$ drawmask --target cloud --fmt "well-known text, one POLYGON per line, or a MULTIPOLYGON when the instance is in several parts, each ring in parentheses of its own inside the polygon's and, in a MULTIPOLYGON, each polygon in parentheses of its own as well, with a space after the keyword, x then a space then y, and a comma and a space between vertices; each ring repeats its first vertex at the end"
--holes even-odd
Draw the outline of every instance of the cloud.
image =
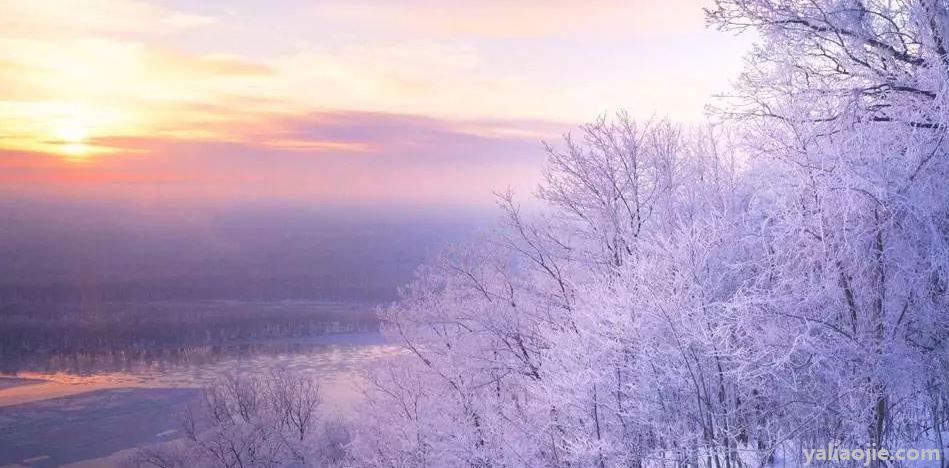
MULTIPOLYGON (((530 108, 531 103, 544 102, 541 88, 520 80, 484 75, 478 68, 478 56, 468 48, 440 46, 423 47, 363 46, 320 52, 306 52, 259 61, 226 54, 198 54, 139 42, 91 37, 70 42, 0 38, 0 75, 5 86, 0 91, 0 122, 7 138, 0 146, 9 149, 56 152, 62 144, 60 133, 81 133, 86 139, 125 136, 141 136, 242 141, 248 137, 248 129, 278 126, 289 118, 325 110, 423 114, 441 118, 469 119, 473 116, 520 118, 525 115, 563 115, 552 110, 530 108)), ((273 139, 271 145, 303 149, 312 145, 293 138, 273 139)), ((89 146, 96 153, 110 152, 106 146, 89 146)))
POLYGON ((605 111, 627 108, 635 115, 671 114, 679 118, 700 118, 705 97, 725 85, 723 77, 740 66, 739 58, 722 59, 731 44, 707 39, 702 31, 699 5, 661 2, 555 1, 442 3, 431 0, 412 0, 407 4, 367 1, 287 4, 281 7, 256 3, 193 5, 213 14, 197 14, 139 0, 0 1, 0 149, 2 190, 54 194, 70 193, 108 197, 179 196, 190 201, 208 198, 361 201, 438 202, 466 203, 490 199, 490 190, 512 185, 528 190, 541 165, 539 139, 554 139, 568 127, 560 122, 583 122, 605 111))
POLYGON ((178 137, 189 135, 208 136, 207 130, 216 123, 239 120, 246 113, 242 110, 249 102, 260 111, 266 101, 254 95, 253 86, 275 72, 266 65, 233 56, 217 54, 197 54, 135 42, 98 38, 80 39, 66 43, 56 41, 0 38, 0 125, 6 138, 0 145, 9 149, 57 151, 56 144, 48 144, 68 129, 87 138, 106 136, 167 134, 178 137))
POLYGON ((675 34, 700 28, 703 23, 702 11, 694 0, 647 1, 594 0, 580 2, 568 0, 531 0, 521 1, 487 0, 476 2, 458 2, 431 0, 416 0, 398 3, 376 0, 357 0, 348 2, 322 3, 317 7, 316 14, 329 19, 359 25, 367 29, 417 34, 422 32, 444 37, 530 38, 624 38, 675 34))
POLYGON ((36 37, 57 38, 79 34, 93 35, 130 34, 134 35, 151 34, 170 34, 180 30, 208 25, 215 22, 214 18, 166 9, 143 1, 131 0, 71 0, 67 2, 55 0, 0 0, 0 30, 7 37, 36 37))
MULTIPOLYGON (((134 137, 94 139, 93 144, 116 149, 108 156, 93 157, 78 165, 54 156, 40 153, 0 151, 0 194, 27 196, 55 193, 69 197, 96 197, 114 200, 162 200, 193 204, 216 202, 268 201, 299 204, 482 205, 491 204, 491 192, 511 186, 528 193, 536 183, 544 153, 535 132, 544 126, 536 122, 505 122, 506 129, 523 124, 525 134, 498 134, 493 130, 494 122, 460 122, 399 114, 334 112, 276 119, 248 134, 244 141, 230 142, 207 140, 134 137)), ((554 139, 564 128, 551 126, 545 136, 554 139)))
MULTIPOLYGON (((412 0, 408 5, 362 0, 281 7, 239 6, 225 14, 218 4, 201 5, 216 16, 186 12, 138 0, 0 1, 0 126, 4 135, 0 148, 28 151, 109 153, 116 148, 92 145, 83 140, 137 136, 244 142, 249 128, 271 127, 276 120, 331 111, 422 115, 449 120, 502 120, 584 121, 606 111, 629 107, 634 115, 671 114, 680 118, 699 119, 706 96, 728 85, 722 77, 738 67, 738 60, 722 60, 702 47, 720 46, 677 33, 702 29, 700 6, 681 0, 671 3, 594 0, 587 2, 552 1, 443 3, 430 0, 412 0), (297 28, 276 34, 253 20, 269 14, 272 25, 297 28), (292 44, 281 42, 284 36, 296 38, 292 44), (306 36, 300 28, 317 32, 306 36)), ((275 147, 305 151, 323 144, 288 137, 269 141, 275 147)), ((524 131, 494 127, 494 132, 524 131)), ((359 145, 336 149, 360 150, 359 145)))

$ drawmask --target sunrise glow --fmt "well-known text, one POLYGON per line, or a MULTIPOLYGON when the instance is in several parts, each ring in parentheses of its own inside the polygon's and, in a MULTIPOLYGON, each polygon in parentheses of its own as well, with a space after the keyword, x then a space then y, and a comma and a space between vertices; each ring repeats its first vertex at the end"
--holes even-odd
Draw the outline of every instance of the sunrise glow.
POLYGON ((88 154, 90 150, 86 143, 88 136, 88 132, 81 122, 71 122, 70 124, 59 127, 56 131, 65 159, 71 161, 82 161, 88 154))
MULTIPOLYGON (((215 194, 264 189, 292 161, 294 175, 318 184, 279 184, 280 197, 368 200, 381 194, 361 188, 384 184, 429 185, 393 174, 393 160, 412 160, 443 184, 432 189, 472 200, 495 189, 485 183, 496 169, 492 156, 526 167, 538 159, 539 140, 554 138, 580 121, 623 108, 642 117, 660 112, 685 119, 701 120, 708 95, 723 89, 740 64, 744 41, 706 31, 699 2, 677 0, 664 6, 651 2, 544 2, 544 7, 491 1, 460 7, 422 0, 405 8, 373 0, 339 3, 290 2, 278 10, 256 2, 194 4, 132 0, 79 0, 65 3, 41 0, 26 2, 0 2, 0 151, 10 154, 5 164, 22 168, 5 176, 11 184, 37 189, 35 180, 83 180, 83 188, 122 193, 88 182, 95 179, 134 180, 136 189, 213 174, 215 194), (222 153, 241 153, 240 162, 222 163, 222 153), (344 186, 339 183, 359 170, 363 174, 344 186), (81 179, 68 172, 82 169, 81 179)), ((175 182, 174 190, 207 191, 209 185, 175 182)), ((533 177, 500 181, 500 185, 531 186, 533 177)), ((411 192, 394 188, 385 200, 405 198, 411 192)))

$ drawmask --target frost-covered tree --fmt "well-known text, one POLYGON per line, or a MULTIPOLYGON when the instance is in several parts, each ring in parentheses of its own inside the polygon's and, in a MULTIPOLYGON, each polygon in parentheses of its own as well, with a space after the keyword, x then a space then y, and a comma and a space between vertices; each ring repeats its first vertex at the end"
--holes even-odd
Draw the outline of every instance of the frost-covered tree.
POLYGON ((348 442, 348 434, 341 426, 328 423, 320 409, 321 402, 318 385, 308 377, 280 370, 265 377, 238 376, 231 374, 220 376, 205 388, 200 403, 190 406, 187 417, 183 422, 184 438, 161 444, 143 447, 135 451, 126 462, 126 466, 137 468, 199 468, 268 467, 277 468, 331 466, 341 462, 344 454, 343 445, 348 442))
POLYGON ((734 460, 747 418, 735 414, 754 400, 735 371, 742 364, 725 355, 743 339, 730 332, 729 308, 722 305, 739 291, 741 271, 732 268, 746 253, 731 241, 741 236, 741 217, 748 198, 741 186, 736 159, 717 128, 686 129, 664 122, 637 124, 624 116, 584 126, 581 141, 568 138, 560 148, 548 147, 549 163, 539 196, 548 208, 528 219, 510 195, 499 197, 507 221, 503 233, 479 245, 450 252, 423 269, 400 303, 385 311, 386 331, 410 351, 399 363, 375 373, 369 397, 368 418, 383 412, 396 420, 372 428, 353 441, 358 452, 372 455, 375 464, 427 466, 637 466, 655 457, 684 463, 704 459, 734 460))
POLYGON ((761 179, 756 216, 766 220, 762 235, 769 253, 760 267, 765 274, 758 285, 765 310, 787 334, 788 365, 775 368, 788 382, 775 397, 789 405, 783 431, 818 441, 836 437, 854 444, 888 445, 942 437, 947 415, 945 400, 949 306, 947 302, 947 239, 949 235, 949 159, 946 155, 946 93, 949 82, 949 57, 946 53, 949 9, 944 1, 819 1, 793 2, 725 0, 708 14, 723 29, 755 28, 765 40, 755 51, 728 113, 744 120, 749 152, 755 157, 761 179))
POLYGON ((386 333, 406 348, 406 354, 374 371, 350 451, 355 460, 368 466, 587 467, 695 466, 729 468, 797 460, 802 449, 836 441, 851 447, 946 446, 949 355, 949 166, 945 99, 949 76, 945 37, 949 22, 945 1, 721 0, 707 12, 711 22, 726 30, 755 29, 762 40, 733 94, 719 109, 723 123, 695 129, 660 121, 637 123, 622 115, 583 126, 579 136, 547 148, 549 162, 537 196, 543 207, 529 214, 507 193, 498 197, 506 220, 501 232, 477 244, 449 251, 423 269, 398 303, 382 312, 386 333))

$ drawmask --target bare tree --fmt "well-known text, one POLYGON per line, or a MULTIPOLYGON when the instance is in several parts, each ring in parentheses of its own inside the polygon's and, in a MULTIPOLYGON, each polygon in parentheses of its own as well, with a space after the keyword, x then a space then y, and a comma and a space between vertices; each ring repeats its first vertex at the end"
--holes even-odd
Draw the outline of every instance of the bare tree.
POLYGON ((142 448, 130 457, 129 466, 162 468, 185 467, 258 467, 325 466, 343 461, 341 450, 348 440, 347 433, 334 424, 328 433, 320 425, 320 401, 318 385, 308 377, 283 371, 275 371, 265 378, 232 375, 223 375, 204 389, 204 398, 199 406, 191 408, 184 423, 186 438, 168 443, 142 448))

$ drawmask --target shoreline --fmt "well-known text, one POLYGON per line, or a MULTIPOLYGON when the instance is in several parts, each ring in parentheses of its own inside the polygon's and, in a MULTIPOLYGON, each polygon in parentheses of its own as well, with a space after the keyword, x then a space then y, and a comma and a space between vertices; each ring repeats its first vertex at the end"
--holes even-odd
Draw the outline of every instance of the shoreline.
POLYGON ((0 375, 0 392, 7 389, 27 385, 32 385, 42 383, 46 380, 38 379, 25 378, 14 376, 8 376, 0 375))
MULTIPOLYGON (((127 383, 113 382, 63 382, 31 378, 9 377, 5 376, 0 379, 13 382, 4 386, 0 386, 0 409, 19 405, 43 402, 54 399, 74 396, 99 390, 130 388, 150 388, 142 386, 130 387, 127 383)), ((171 387, 156 387, 151 388, 173 388, 171 387)))

